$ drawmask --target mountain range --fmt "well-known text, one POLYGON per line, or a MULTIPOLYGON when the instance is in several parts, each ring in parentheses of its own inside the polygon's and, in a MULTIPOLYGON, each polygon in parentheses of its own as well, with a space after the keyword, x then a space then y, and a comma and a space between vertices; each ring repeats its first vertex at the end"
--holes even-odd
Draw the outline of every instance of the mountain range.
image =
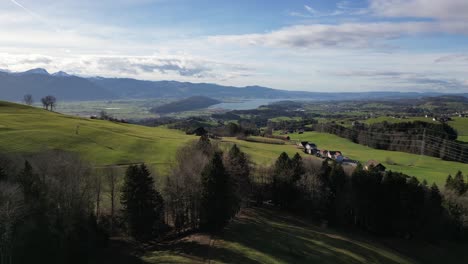
POLYGON ((119 99, 173 98, 185 98, 193 96, 205 96, 219 99, 226 98, 246 98, 253 99, 257 98, 274 99, 304 99, 327 100, 347 100, 380 99, 416 98, 442 95, 442 93, 419 93, 413 92, 409 93, 395 92, 364 92, 354 93, 350 92, 342 93, 291 91, 281 90, 258 86, 237 87, 220 85, 208 83, 196 83, 172 81, 148 81, 124 78, 82 77, 68 74, 62 71, 52 74, 43 69, 39 68, 21 72, 13 72, 0 70, 0 100, 20 101, 25 94, 31 94, 37 100, 46 95, 54 95, 57 99, 65 101, 104 100, 119 99))

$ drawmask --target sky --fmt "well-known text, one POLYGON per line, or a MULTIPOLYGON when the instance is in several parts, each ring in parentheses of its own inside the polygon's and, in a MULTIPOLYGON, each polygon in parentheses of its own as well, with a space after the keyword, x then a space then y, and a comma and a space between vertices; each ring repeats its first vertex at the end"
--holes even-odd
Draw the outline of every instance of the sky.
POLYGON ((236 86, 260 85, 279 89, 330 92, 386 91, 421 92, 444 92, 451 93, 468 92, 468 0, 462 0, 320 0, 238 0, 234 1, 202 0, 0 0, 0 69, 11 71, 22 71, 34 68, 44 68, 51 72, 63 71, 82 76, 124 77, 148 80, 170 80, 213 83, 236 86))

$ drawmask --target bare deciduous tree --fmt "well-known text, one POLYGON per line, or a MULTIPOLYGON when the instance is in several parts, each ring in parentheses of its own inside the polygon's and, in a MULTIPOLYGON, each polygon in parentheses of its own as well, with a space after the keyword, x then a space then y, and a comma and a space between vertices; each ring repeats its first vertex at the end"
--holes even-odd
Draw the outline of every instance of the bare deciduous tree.
POLYGON ((31 106, 34 102, 33 97, 31 94, 26 94, 25 96, 24 94, 23 102, 27 105, 31 106))
POLYGON ((201 180, 200 176, 203 169, 209 161, 209 156, 204 153, 199 147, 197 141, 179 150, 176 157, 177 161, 172 171, 171 175, 167 180, 164 191, 167 211, 168 223, 171 222, 178 231, 189 228, 197 228, 199 224, 201 185, 201 180))
POLYGON ((56 97, 49 95, 44 97, 41 100, 41 102, 44 108, 47 110, 53 111, 55 109, 57 100, 56 97))
POLYGON ((18 185, 5 182, 0 182, 0 263, 10 264, 13 263, 12 257, 13 243, 15 238, 14 233, 15 227, 21 219, 23 215, 23 199, 21 191, 18 185))
POLYGON ((107 192, 109 196, 111 204, 110 214, 111 218, 110 221, 110 225, 111 233, 114 233, 114 222, 115 214, 116 196, 118 191, 117 186, 118 177, 117 174, 117 170, 115 167, 111 167, 107 169, 106 177, 107 191, 107 192))
POLYGON ((95 212, 96 217, 98 220, 101 214, 101 206, 102 182, 102 177, 100 173, 95 173, 94 177, 94 182, 95 200, 96 211, 95 212))

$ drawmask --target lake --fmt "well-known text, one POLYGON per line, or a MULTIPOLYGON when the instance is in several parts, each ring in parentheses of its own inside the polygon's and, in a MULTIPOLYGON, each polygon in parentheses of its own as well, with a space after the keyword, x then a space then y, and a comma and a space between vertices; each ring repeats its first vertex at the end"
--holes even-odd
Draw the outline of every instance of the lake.
POLYGON ((234 102, 225 102, 211 106, 209 109, 216 109, 237 110, 244 110, 255 109, 263 105, 267 105, 271 103, 288 100, 289 101, 303 101, 306 99, 291 99, 287 98, 289 99, 249 99, 241 100, 234 102))

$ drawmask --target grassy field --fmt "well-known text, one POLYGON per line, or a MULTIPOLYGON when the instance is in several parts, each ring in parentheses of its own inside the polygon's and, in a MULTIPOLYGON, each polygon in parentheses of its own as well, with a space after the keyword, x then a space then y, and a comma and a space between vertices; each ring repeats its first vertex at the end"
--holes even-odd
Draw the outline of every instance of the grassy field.
MULTIPOLYGON (((146 162, 161 172, 167 172, 175 157, 176 150, 192 140, 197 140, 196 136, 189 136, 180 131, 163 128, 154 128, 86 119, 53 113, 40 109, 0 102, 0 151, 7 152, 31 153, 47 149, 61 149, 78 153, 85 159, 90 161, 97 166, 146 162)), ((370 159, 376 159, 385 164, 388 169, 405 173, 443 186, 445 179, 449 173, 454 174, 459 170, 468 173, 468 164, 450 162, 430 157, 406 153, 372 149, 333 135, 307 132, 301 135, 295 134, 290 135, 292 139, 312 141, 321 148, 343 151, 345 155, 353 159, 365 162, 370 159)), ((248 154, 256 164, 266 165, 272 164, 283 151, 292 156, 297 152, 304 154, 293 145, 276 145, 245 141, 227 137, 221 140, 220 145, 222 149, 227 149, 234 144, 238 144, 242 150, 248 154)))
POLYGON ((456 129, 458 133, 458 140, 466 142, 468 142, 468 118, 464 118, 457 117, 453 118, 453 121, 449 121, 449 125, 456 129))
POLYGON ((117 100, 99 101, 59 102, 55 111, 62 113, 71 115, 88 117, 92 115, 98 115, 101 111, 105 111, 110 115, 116 118, 130 119, 149 118, 153 118, 158 116, 148 111, 153 107, 159 106, 165 104, 168 100, 149 99, 147 100, 117 100))
POLYGON ((230 147, 235 144, 239 146, 241 150, 245 152, 256 164, 262 165, 266 165, 273 164, 282 152, 286 152, 291 157, 296 153, 300 153, 304 155, 301 150, 297 149, 294 145, 285 144, 287 145, 268 144, 256 142, 250 142, 234 138, 226 137, 221 140, 221 147, 226 150, 230 147))
POLYGON ((438 121, 433 121, 432 118, 418 117, 400 118, 394 118, 385 116, 381 116, 381 117, 367 119, 361 122, 368 124, 371 124, 380 123, 385 121, 389 123, 393 123, 410 122, 419 121, 431 123, 438 123, 438 121))
POLYGON ((114 164, 122 164, 144 162, 166 169, 173 160, 177 149, 197 137, 186 135, 182 132, 163 128, 154 128, 124 124, 114 123, 106 121, 85 119, 50 112, 40 109, 0 102, 0 151, 8 152, 31 153, 48 149, 61 149, 78 153, 85 159, 90 161, 98 166, 114 164))
POLYGON ((364 236, 356 234, 346 234, 328 229, 321 228, 306 221, 276 210, 254 208, 244 210, 239 217, 232 222, 222 234, 213 237, 203 234, 197 234, 169 243, 157 245, 142 256, 143 263, 153 264, 166 263, 268 263, 275 264, 298 263, 379 263, 383 264, 428 263, 466 263, 467 257, 462 246, 450 245, 439 246, 427 245, 414 245, 407 241, 381 241, 371 240, 364 236))
POLYGON ((309 141, 315 143, 319 149, 338 150, 342 151, 349 158, 363 162, 373 159, 377 160, 382 163, 390 170, 402 172, 409 175, 418 177, 420 180, 425 179, 430 183, 435 182, 441 187, 444 186, 446 178, 449 173, 453 175, 459 170, 468 174, 468 164, 445 161, 437 158, 401 152, 381 150, 374 149, 354 143, 348 140, 331 134, 312 132, 306 132, 303 134, 289 134, 292 140, 309 141))
MULTIPOLYGON (((372 118, 362 121, 367 124, 371 124, 380 123, 385 121, 391 123, 409 122, 416 121, 421 121, 431 123, 440 123, 437 121, 433 121, 432 118, 418 117, 411 117, 406 119, 387 117, 381 116, 383 117, 372 118)), ((458 140, 468 142, 468 118, 452 117, 453 121, 449 121, 448 124, 458 131, 458 140)))

